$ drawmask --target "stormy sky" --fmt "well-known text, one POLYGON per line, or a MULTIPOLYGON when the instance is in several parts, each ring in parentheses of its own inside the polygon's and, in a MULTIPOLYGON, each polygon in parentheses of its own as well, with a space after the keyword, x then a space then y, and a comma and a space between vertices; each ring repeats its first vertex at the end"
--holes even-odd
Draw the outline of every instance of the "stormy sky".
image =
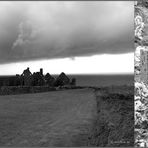
POLYGON ((134 16, 134 7, 133 2, 123 1, 85 1, 82 2, 78 1, 54 1, 56 2, 48 1, 43 2, 39 1, 9 2, 1 1, 0 4, 0 66, 9 65, 15 63, 23 64, 29 61, 35 62, 34 61, 46 60, 63 59, 68 58, 73 61, 79 58, 90 57, 90 59, 97 55, 101 55, 103 54, 111 56, 114 55, 125 55, 130 54, 134 52, 134 26, 133 22, 134 16))

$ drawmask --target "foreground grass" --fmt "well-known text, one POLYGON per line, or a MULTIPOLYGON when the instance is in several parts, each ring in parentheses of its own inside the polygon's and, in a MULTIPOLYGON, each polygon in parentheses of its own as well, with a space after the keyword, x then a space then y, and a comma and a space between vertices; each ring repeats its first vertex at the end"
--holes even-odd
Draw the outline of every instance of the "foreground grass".
POLYGON ((0 96, 0 146, 45 146, 70 146, 74 147, 85 146, 133 146, 134 140, 134 87, 126 86, 114 86, 110 87, 98 88, 94 87, 71 90, 66 90, 32 94, 0 96))
POLYGON ((96 104, 93 92, 89 89, 82 89, 80 90, 70 90, 51 92, 31 94, 17 95, 0 96, 0 146, 88 146, 88 138, 95 118, 96 108, 96 104))

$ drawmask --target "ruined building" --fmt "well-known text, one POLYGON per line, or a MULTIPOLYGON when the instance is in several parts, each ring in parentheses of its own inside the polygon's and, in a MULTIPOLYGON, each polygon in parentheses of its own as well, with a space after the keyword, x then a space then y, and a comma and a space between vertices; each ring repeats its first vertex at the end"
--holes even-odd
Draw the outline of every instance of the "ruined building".
POLYGON ((45 81, 43 73, 43 69, 41 67, 40 72, 34 72, 32 76, 32 85, 35 86, 41 86, 45 85, 45 81))
POLYGON ((23 77, 25 87, 26 86, 30 86, 32 83, 32 73, 30 71, 28 67, 26 70, 24 70, 21 76, 23 77))
POLYGON ((57 78, 55 82, 55 86, 60 86, 69 85, 70 84, 70 80, 63 71, 57 78))
POLYGON ((35 72, 32 74, 29 68, 28 66, 28 68, 24 70, 22 74, 20 75, 13 76, 0 78, 0 86, 47 86, 51 87, 62 86, 66 86, 68 85, 75 86, 76 82, 77 81, 73 78, 71 81, 66 75, 63 71, 56 79, 48 73, 45 76, 43 73, 43 69, 41 68, 39 72, 35 72))
POLYGON ((70 84, 73 86, 77 85, 76 84, 76 79, 74 78, 73 77, 70 84))
POLYGON ((55 82, 55 78, 50 75, 48 72, 45 76, 45 81, 48 86, 54 86, 55 82))

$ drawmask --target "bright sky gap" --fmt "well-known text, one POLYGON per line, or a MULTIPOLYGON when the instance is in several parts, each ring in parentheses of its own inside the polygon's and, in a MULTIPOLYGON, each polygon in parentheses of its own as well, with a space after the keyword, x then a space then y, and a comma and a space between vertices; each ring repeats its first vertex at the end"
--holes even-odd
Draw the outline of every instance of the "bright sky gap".
POLYGON ((28 67, 30 67, 31 72, 39 71, 40 67, 44 69, 44 73, 46 73, 48 72, 52 74, 59 74, 63 71, 68 74, 123 74, 133 74, 134 70, 134 54, 132 53, 127 53, 127 54, 107 55, 108 54, 101 55, 97 55, 89 57, 77 57, 73 59, 69 58, 60 59, 48 60, 33 61, 25 62, 20 62, 8 64, 0 65, 0 70, 1 68, 0 75, 4 75, 6 74, 10 75, 21 74, 23 70, 27 68, 28 67))

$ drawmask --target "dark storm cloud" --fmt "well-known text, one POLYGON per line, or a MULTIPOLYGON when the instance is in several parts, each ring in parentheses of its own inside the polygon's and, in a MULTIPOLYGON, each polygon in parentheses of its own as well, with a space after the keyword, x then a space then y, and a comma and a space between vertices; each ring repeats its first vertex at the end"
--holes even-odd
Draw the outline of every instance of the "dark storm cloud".
POLYGON ((98 2, 61 2, 35 2, 0 2, 0 46, 0 62, 3 63, 28 60, 50 58, 55 58, 70 57, 92 55, 106 53, 111 54, 133 52, 134 49, 133 46, 134 35, 133 30, 133 12, 134 14, 133 2, 119 2, 121 1, 113 2, 98 2))

